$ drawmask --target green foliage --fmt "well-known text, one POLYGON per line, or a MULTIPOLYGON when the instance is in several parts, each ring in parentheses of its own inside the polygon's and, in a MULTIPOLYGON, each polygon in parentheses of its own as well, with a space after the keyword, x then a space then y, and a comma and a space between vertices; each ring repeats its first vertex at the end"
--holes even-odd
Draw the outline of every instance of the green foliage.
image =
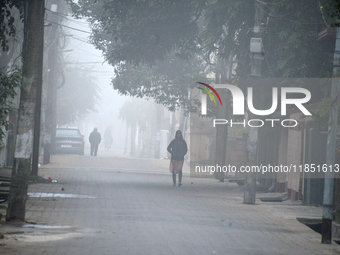
POLYGON ((116 71, 116 77, 112 81, 113 86, 120 94, 129 96, 154 98, 157 103, 162 104, 172 112, 181 106, 185 109, 187 109, 189 104, 189 98, 188 93, 190 84, 194 78, 198 79, 202 69, 202 65, 199 59, 192 59, 189 61, 181 59, 174 54, 172 54, 167 56, 165 60, 161 62, 157 61, 155 65, 151 67, 144 64, 139 64, 138 66, 128 65, 130 64, 121 65, 116 71))
POLYGON ((173 111, 180 106, 187 107, 189 86, 193 77, 197 77, 203 69, 202 62, 193 57, 199 47, 198 28, 198 21, 206 1, 179 1, 175 0, 165 1, 140 1, 136 0, 130 1, 120 0, 116 1, 96 0, 85 0, 73 1, 69 1, 75 15, 87 18, 91 25, 92 30, 91 41, 98 49, 102 50, 105 59, 116 68, 116 76, 112 81, 113 86, 120 94, 141 97, 154 98, 157 103, 161 103, 170 110, 173 111))
MULTIPOLYGON (((243 0, 237 1, 207 1, 207 5, 203 12, 204 16, 204 25, 202 30, 201 37, 203 42, 202 46, 206 54, 213 53, 212 58, 227 59, 231 51, 237 61, 236 73, 238 77, 246 77, 250 75, 251 61, 251 55, 249 51, 249 44, 250 38, 258 36, 262 38, 264 51, 261 75, 265 77, 281 78, 330 77, 332 69, 332 60, 334 49, 334 40, 317 40, 317 33, 326 27, 322 18, 322 14, 318 8, 319 1, 315 0, 306 0, 298 1, 290 0, 273 3, 269 1, 261 1, 255 2, 263 12, 262 27, 260 35, 255 35, 252 31, 254 24, 255 9, 254 1, 243 0)), ((320 87, 314 88, 313 95, 319 95, 322 97, 329 93, 329 86, 326 90, 320 87)))
POLYGON ((103 0, 83 0, 75 1, 69 0, 74 14, 78 16, 86 17, 90 23, 92 29, 91 42, 99 49, 103 51, 104 56, 109 63, 113 65, 119 64, 123 61, 130 64, 149 63, 153 64, 158 60, 163 60, 167 54, 175 48, 179 50, 181 55, 187 56, 196 50, 196 42, 198 30, 197 20, 204 5, 205 1, 201 0, 197 1, 181 1, 175 0, 159 1, 155 0, 145 1, 134 0, 130 1, 122 0, 111 1, 103 0))
POLYGON ((15 19, 13 13, 19 11, 20 15, 19 15, 21 20, 23 20, 23 12, 24 0, 4 0, 0 1, 0 40, 1 48, 4 52, 9 50, 8 42, 10 38, 14 38, 16 36, 17 30, 15 26, 15 19))
POLYGON ((330 22, 330 27, 340 27, 340 21, 339 23, 340 17, 340 1, 338 0, 334 0, 327 4, 322 8, 327 16, 332 19, 331 24, 330 22))
MULTIPOLYGON (((231 52, 241 61, 242 61, 249 56, 249 43, 250 37, 249 28, 254 25, 254 1, 248 0, 230 1, 216 1, 205 1, 207 2, 203 12, 202 21, 202 27, 200 35, 202 43, 202 47, 208 59, 209 58, 227 59, 231 52)), ((249 62, 249 58, 245 61, 249 62)))
POLYGON ((77 121, 84 118, 90 113, 94 111, 96 106, 96 102, 98 98, 98 89, 95 78, 90 75, 88 69, 82 69, 68 68, 65 73, 65 84, 62 88, 58 90, 57 123, 60 125, 73 124, 77 121))
MULTIPOLYGON (((332 66, 332 58, 334 50, 331 40, 318 40, 317 35, 322 29, 324 25, 320 11, 317 7, 319 2, 315 0, 310 0, 294 1, 290 0, 274 5, 263 5, 264 11, 268 18, 267 33, 263 35, 266 64, 265 76, 288 78, 323 78, 331 76, 332 66)), ((314 95, 319 94, 324 95, 320 91, 311 91, 314 95)))
MULTIPOLYGON (((7 118, 8 114, 12 108, 12 103, 11 99, 13 99, 16 94, 15 88, 19 86, 21 81, 21 72, 19 69, 15 69, 14 71, 10 73, 6 73, 5 69, 3 68, 1 69, 0 70, 0 127, 4 127, 7 128, 9 125, 9 121, 8 123, 7 118)), ((4 138, 5 134, 4 129, 0 128, 0 141, 4 138)))
MULTIPOLYGON (((320 104, 316 110, 312 112, 312 116, 314 120, 318 123, 320 131, 327 131, 328 129, 330 113, 331 103, 331 99, 329 98, 324 98, 320 103, 320 104)), ((338 113, 338 118, 337 122, 339 125, 340 121, 340 116, 338 113)), ((340 109, 338 109, 339 114, 340 113, 340 109)))
MULTIPOLYGON (((169 61, 178 61, 167 57, 172 55, 184 59, 196 66, 193 55, 200 59, 201 63, 213 66, 210 70, 219 73, 225 72, 225 68, 219 71, 217 62, 229 58, 231 53, 236 63, 236 77, 249 77, 251 65, 251 54, 249 50, 249 43, 251 38, 257 36, 253 33, 255 10, 255 4, 259 5, 263 12, 262 27, 260 36, 263 40, 264 51, 261 74, 265 77, 280 78, 304 78, 331 77, 334 46, 332 40, 317 40, 317 34, 325 27, 319 7, 319 0, 289 0, 276 2, 243 0, 234 1, 230 0, 148 1, 134 0, 130 1, 86 0, 70 1, 74 15, 86 17, 90 23, 92 28, 91 41, 103 54, 108 62, 117 68, 117 76, 113 81, 113 88, 118 89, 121 94, 142 97, 153 97, 158 102, 173 110, 180 105, 184 105, 187 97, 186 87, 189 83, 184 79, 180 80, 168 72, 173 69, 169 61), (163 65, 168 68, 159 68, 163 65)), ((313 100, 318 100, 330 94, 329 86, 317 86, 309 89, 313 95, 313 100)), ((193 72, 186 70, 182 72, 186 78, 197 73, 195 67, 193 72)), ((327 0, 320 0, 321 5, 327 0)), ((201 71, 206 71, 202 64, 201 71)))
POLYGON ((0 71, 0 141, 4 138, 5 134, 3 127, 7 129, 10 124, 7 119, 9 113, 12 109, 12 100, 16 94, 16 87, 20 86, 21 78, 21 70, 17 69, 13 69, 15 70, 8 73, 6 67, 8 63, 13 55, 13 52, 9 53, 8 54, 9 48, 8 44, 11 39, 16 39, 17 33, 17 28, 15 25, 16 21, 16 17, 21 20, 23 20, 23 12, 24 0, 2 0, 0 3, 0 64, 1 62, 0 71))

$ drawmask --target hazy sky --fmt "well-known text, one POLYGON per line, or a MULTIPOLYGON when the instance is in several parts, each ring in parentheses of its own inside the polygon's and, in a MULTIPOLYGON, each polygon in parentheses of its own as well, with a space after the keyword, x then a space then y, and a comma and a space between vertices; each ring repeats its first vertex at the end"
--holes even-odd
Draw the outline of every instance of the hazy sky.
MULTIPOLYGON (((97 79, 100 90, 99 95, 101 99, 100 100, 97 107, 98 113, 94 113, 89 116, 87 126, 85 131, 85 135, 96 125, 102 133, 108 125, 112 125, 117 126, 118 122, 118 113, 121 106, 127 98, 119 95, 111 86, 111 80, 114 74, 113 67, 105 62, 101 52, 95 48, 92 44, 87 43, 89 36, 90 29, 85 20, 78 20, 74 19, 69 15, 63 24, 67 26, 89 32, 85 33, 64 27, 65 34, 73 36, 67 36, 67 46, 64 50, 64 57, 65 61, 73 63, 78 63, 80 68, 83 66, 91 69, 91 75, 97 79)), ((121 122, 118 126, 122 126, 121 122)))

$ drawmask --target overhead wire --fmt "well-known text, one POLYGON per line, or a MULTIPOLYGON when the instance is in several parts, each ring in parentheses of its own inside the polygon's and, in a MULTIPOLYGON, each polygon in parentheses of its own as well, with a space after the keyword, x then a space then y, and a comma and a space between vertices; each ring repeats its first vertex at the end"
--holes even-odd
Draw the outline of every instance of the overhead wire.
POLYGON ((68 17, 59 16, 62 18, 68 21, 70 21, 76 23, 81 26, 84 27, 88 28, 89 27, 89 23, 88 22, 84 22, 73 19, 67 18, 68 17))
MULTIPOLYGON (((78 48, 76 49, 84 52, 90 55, 92 55, 98 57, 100 56, 97 55, 87 51, 80 48, 78 48)), ((80 45, 81 44, 75 45, 74 45, 70 43, 69 44, 74 47, 71 49, 74 49, 80 45)))
POLYGON ((89 43, 91 42, 85 40, 84 38, 80 38, 76 36, 73 36, 72 38, 79 41, 83 43, 91 44, 92 45, 92 43, 89 43))
MULTIPOLYGON (((58 15, 62 17, 66 17, 64 18, 69 17, 74 17, 71 15, 56 11, 51 11, 50 9, 46 8, 44 9, 52 13, 56 13, 54 14, 58 15)), ((82 22, 85 23, 87 22, 82 22)))
MULTIPOLYGON (((259 9, 263 11, 263 13, 267 15, 272 18, 281 18, 291 22, 296 23, 310 25, 315 25, 322 24, 319 22, 304 22, 296 21, 285 17, 288 16, 295 12, 296 10, 286 13, 282 15, 274 15, 271 13, 267 11, 262 8, 261 8, 259 4, 257 4, 259 9)), ((258 1, 260 0, 255 0, 255 2, 260 3, 264 3, 260 1, 258 1)), ((281 2, 288 1, 286 0, 285 0, 281 2)), ((268 6, 267 8, 269 8, 268 6)))
POLYGON ((287 1, 289 0, 284 0, 277 2, 271 3, 265 2, 258 0, 255 1, 265 5, 276 5, 287 1))
POLYGON ((64 62, 64 64, 103 64, 103 62, 95 61, 91 62, 89 61, 86 61, 82 62, 64 62))
POLYGON ((55 22, 51 21, 46 19, 46 21, 47 21, 53 24, 56 24, 60 26, 68 28, 74 30, 85 33, 90 34, 91 34, 91 32, 79 29, 65 25, 55 22))

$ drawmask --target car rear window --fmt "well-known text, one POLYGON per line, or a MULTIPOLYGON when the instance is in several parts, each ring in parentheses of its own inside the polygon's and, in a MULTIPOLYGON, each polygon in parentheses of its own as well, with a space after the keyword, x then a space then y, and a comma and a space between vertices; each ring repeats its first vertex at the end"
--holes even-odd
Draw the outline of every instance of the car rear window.
POLYGON ((57 129, 56 132, 56 136, 63 137, 69 137, 80 136, 80 134, 79 130, 73 129, 57 129))

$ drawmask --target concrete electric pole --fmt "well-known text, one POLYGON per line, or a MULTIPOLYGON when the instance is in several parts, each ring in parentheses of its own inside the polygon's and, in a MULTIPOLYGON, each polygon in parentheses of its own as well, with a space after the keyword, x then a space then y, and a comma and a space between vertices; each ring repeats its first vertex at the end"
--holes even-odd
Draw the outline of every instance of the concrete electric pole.
MULTIPOLYGON (((255 22, 254 31, 255 37, 251 38, 250 47, 250 51, 252 55, 251 76, 253 78, 259 78, 261 75, 261 69, 263 58, 262 40, 261 36, 261 32, 263 16, 263 10, 259 2, 255 2, 255 22)), ((244 198, 243 203, 248 204, 255 204, 256 192, 256 173, 246 173, 245 187, 244 192, 244 198)), ((252 164, 256 163, 257 147, 257 143, 258 131, 256 127, 248 127, 248 135, 247 148, 249 153, 249 159, 252 164)))
POLYGON ((59 40, 58 23, 60 22, 60 18, 57 13, 59 0, 52 0, 47 8, 51 10, 49 13, 49 19, 51 23, 48 32, 47 30, 48 36, 47 63, 47 77, 46 81, 47 87, 45 123, 44 150, 43 163, 47 165, 50 161, 50 155, 54 153, 55 141, 56 124, 57 90, 58 71, 57 70, 57 58, 59 46, 59 40))
MULTIPOLYGON (((228 138, 228 125, 216 125, 216 141, 215 164, 217 165, 224 166, 226 163, 227 140, 228 138)), ((218 89, 222 101, 224 106, 218 107, 217 118, 220 119, 228 119, 229 103, 229 96, 225 89, 218 89)), ((217 74, 215 78, 215 82, 220 84, 227 82, 227 76, 228 76, 225 64, 223 60, 221 60, 221 75, 217 74)), ((219 180, 220 182, 224 182, 225 177, 224 172, 215 172, 215 178, 219 180)))

